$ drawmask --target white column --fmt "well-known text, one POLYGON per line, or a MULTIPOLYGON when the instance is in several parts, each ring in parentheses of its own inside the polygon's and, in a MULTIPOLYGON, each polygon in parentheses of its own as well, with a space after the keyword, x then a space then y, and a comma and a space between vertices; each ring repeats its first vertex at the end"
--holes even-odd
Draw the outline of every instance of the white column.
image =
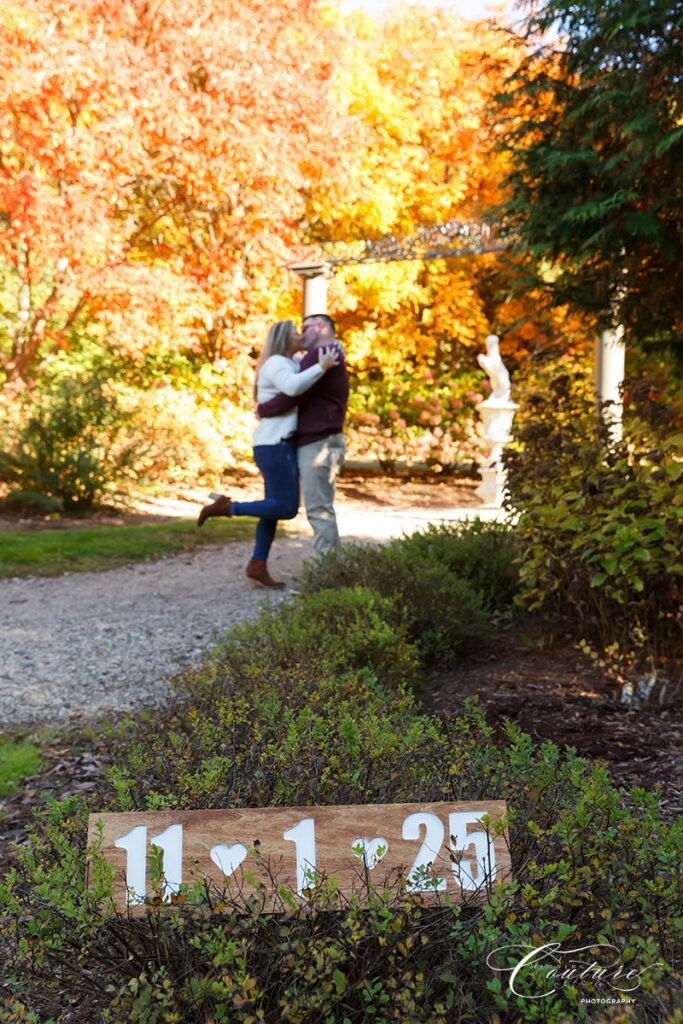
POLYGON ((303 280, 303 317, 318 314, 327 313, 327 298, 328 280, 332 273, 330 268, 325 262, 315 264, 304 264, 291 266, 290 269, 299 275, 303 280))
POLYGON ((605 411, 605 417, 610 426, 613 437, 618 440, 622 435, 622 426, 623 404, 620 390, 625 376, 625 347, 623 326, 619 325, 615 328, 603 331, 596 339, 595 358, 595 381, 597 401, 601 405, 606 402, 614 403, 605 411))
POLYGON ((304 277, 303 317, 319 313, 327 313, 327 294, 328 282, 327 277, 323 275, 312 277, 304 277))

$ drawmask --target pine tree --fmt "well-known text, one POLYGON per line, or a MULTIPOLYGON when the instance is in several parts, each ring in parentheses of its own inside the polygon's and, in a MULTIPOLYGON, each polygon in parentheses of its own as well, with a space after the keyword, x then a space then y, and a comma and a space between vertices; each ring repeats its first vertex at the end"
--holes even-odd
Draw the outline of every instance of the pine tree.
POLYGON ((555 303, 569 302, 607 326, 618 320, 624 323, 631 341, 646 345, 654 341, 683 344, 683 319, 680 300, 683 287, 683 4, 669 0, 543 0, 531 4, 524 28, 534 46, 498 98, 506 118, 503 146, 510 156, 509 197, 499 210, 506 231, 526 253, 555 303))

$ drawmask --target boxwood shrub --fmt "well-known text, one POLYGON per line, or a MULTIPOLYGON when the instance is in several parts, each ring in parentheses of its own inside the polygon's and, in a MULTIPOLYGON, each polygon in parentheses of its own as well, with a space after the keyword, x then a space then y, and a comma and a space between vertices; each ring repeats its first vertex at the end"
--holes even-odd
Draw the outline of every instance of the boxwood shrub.
POLYGON ((313 671, 315 675, 353 671, 368 667, 382 682, 397 687, 415 684, 418 677, 419 651, 409 636, 396 600, 364 586, 353 585, 339 589, 302 595, 290 604, 273 608, 266 607, 256 621, 235 626, 210 658, 211 668, 202 667, 202 678, 212 677, 222 690, 227 688, 242 692, 254 686, 290 690, 313 671))
POLYGON ((517 593, 519 585, 516 561, 519 554, 515 530, 503 523, 473 520, 462 522, 446 522, 398 539, 387 545, 345 545, 342 550, 325 559, 308 563, 305 568, 304 585, 309 591, 313 591, 361 583, 382 593, 391 586, 393 593, 400 594, 410 585, 410 578, 389 578, 390 569, 399 553, 403 555, 402 569, 411 566, 418 583, 426 561, 468 582, 479 597, 486 610, 501 611, 509 607, 517 593))
POLYGON ((306 593, 328 592, 356 584, 369 588, 394 602, 397 623, 403 626, 409 639, 417 646, 422 666, 426 668, 448 667, 456 663, 461 656, 479 648, 488 630, 488 618, 481 595, 465 577, 458 575, 424 551, 412 549, 400 541, 386 546, 348 545, 338 554, 334 553, 310 568, 303 579, 306 593))

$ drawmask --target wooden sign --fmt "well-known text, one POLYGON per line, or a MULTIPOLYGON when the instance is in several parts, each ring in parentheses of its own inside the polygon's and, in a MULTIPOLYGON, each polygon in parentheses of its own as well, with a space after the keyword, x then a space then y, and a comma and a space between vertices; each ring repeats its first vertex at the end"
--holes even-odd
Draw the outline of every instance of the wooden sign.
POLYGON ((89 847, 98 851, 115 870, 113 898, 119 907, 141 907, 158 893, 164 901, 173 902, 182 887, 203 880, 213 889, 246 899, 257 892, 266 893, 268 906, 274 907, 279 886, 300 897, 332 878, 342 895, 367 892, 368 885, 400 887, 431 900, 448 895, 455 902, 485 891, 489 885, 510 878, 511 868, 506 834, 496 825, 507 813, 504 801, 484 802, 168 811, 91 814, 89 821, 89 847), (154 861, 163 868, 154 888, 151 883, 150 863, 154 861))

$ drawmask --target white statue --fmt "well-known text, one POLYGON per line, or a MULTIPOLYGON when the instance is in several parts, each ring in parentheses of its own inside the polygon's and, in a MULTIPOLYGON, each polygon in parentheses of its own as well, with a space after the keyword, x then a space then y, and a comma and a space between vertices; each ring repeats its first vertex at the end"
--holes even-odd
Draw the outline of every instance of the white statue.
POLYGON ((478 354, 478 362, 489 377, 492 391, 491 398, 500 401, 509 402, 511 390, 509 373, 502 361, 499 350, 499 338, 495 335, 489 335, 486 339, 487 354, 478 354))
POLYGON ((487 507, 502 507, 505 490, 505 473, 501 458, 504 448, 512 440, 511 431, 512 424, 518 405, 511 400, 510 376, 502 361, 499 350, 499 338, 495 335, 491 335, 486 338, 486 354, 478 354, 478 362, 490 379, 491 389, 491 396, 477 405, 482 423, 482 437, 488 449, 485 459, 480 468, 481 483, 476 492, 487 507))

